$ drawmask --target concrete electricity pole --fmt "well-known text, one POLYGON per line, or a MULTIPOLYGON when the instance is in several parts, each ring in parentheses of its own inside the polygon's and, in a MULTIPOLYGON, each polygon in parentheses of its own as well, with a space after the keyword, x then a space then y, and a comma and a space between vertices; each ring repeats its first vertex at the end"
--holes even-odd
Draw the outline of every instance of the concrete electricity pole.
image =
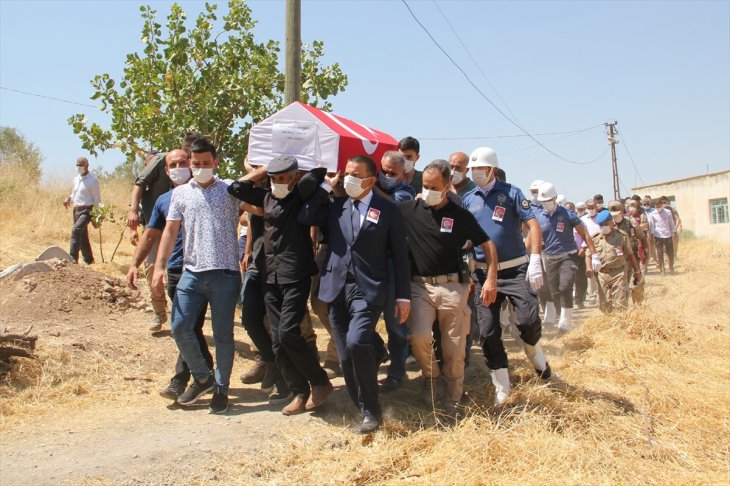
POLYGON ((300 0, 286 0, 286 21, 285 25, 286 31, 285 74, 285 88, 284 92, 286 105, 295 101, 299 101, 301 97, 301 4, 300 0))
POLYGON ((619 132, 615 129, 617 122, 615 121, 611 123, 606 123, 608 141, 611 146, 612 169, 613 179, 613 184, 614 200, 619 200, 620 198, 619 180, 615 146, 619 142, 615 135, 619 132))

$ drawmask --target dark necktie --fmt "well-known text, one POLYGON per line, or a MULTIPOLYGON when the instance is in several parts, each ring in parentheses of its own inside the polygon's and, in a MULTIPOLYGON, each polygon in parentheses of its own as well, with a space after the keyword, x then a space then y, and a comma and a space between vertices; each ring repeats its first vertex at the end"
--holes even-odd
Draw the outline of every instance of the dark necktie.
POLYGON ((360 200, 353 200, 353 207, 354 209, 351 214, 352 219, 353 235, 353 240, 357 238, 360 228, 360 215, 359 208, 360 200))

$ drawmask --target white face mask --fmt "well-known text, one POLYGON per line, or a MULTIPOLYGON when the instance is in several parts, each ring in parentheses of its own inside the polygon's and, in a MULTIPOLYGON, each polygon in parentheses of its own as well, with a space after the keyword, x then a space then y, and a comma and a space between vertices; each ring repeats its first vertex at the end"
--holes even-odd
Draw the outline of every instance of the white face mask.
POLYGON ((488 185, 492 179, 487 173, 488 169, 484 170, 478 169, 480 170, 472 170, 472 178, 476 184, 483 187, 488 185))
POLYGON ((78 166, 76 167, 78 175, 84 175, 86 172, 86 168, 82 166, 78 166))
POLYGON ((443 200, 442 193, 443 192, 439 191, 430 189, 423 189, 422 194, 422 199, 426 205, 431 207, 436 206, 443 200))
POLYGON ((181 185, 187 183, 191 177, 191 173, 190 168, 186 167, 181 168, 173 168, 169 170, 169 177, 175 186, 181 185))
POLYGON ((204 184, 210 181, 213 177, 213 168, 193 168, 192 171, 193 177, 198 184, 204 184))
POLYGON ((592 218, 596 216, 597 211, 595 209, 591 209, 587 211, 589 216, 592 218))
POLYGON ((557 205, 555 201, 543 201, 542 204, 543 208, 549 213, 553 213, 556 208, 557 205))
POLYGON ((615 215, 617 216, 612 216, 614 223, 620 223, 622 221, 623 217, 623 215, 615 215))
POLYGON ((611 234, 612 228, 611 226, 601 226, 601 233, 605 235, 611 234))
POLYGON ((454 171, 453 170, 451 180, 452 184, 457 185, 464 181, 464 175, 462 172, 454 171))
POLYGON ((378 174, 378 179, 380 186, 384 189, 391 189, 397 185, 398 179, 396 176, 392 176, 386 175, 382 172, 378 174))
POLYGON ((405 159, 404 168, 406 173, 407 173, 411 172, 414 168, 415 166, 415 162, 405 159))
POLYGON ((361 186, 364 180, 353 176, 347 175, 344 180, 344 187, 346 194, 352 198, 358 198, 366 190, 361 186))
POLYGON ((289 184, 278 184, 271 182, 271 189, 272 195, 278 199, 282 199, 286 197, 290 193, 289 184))

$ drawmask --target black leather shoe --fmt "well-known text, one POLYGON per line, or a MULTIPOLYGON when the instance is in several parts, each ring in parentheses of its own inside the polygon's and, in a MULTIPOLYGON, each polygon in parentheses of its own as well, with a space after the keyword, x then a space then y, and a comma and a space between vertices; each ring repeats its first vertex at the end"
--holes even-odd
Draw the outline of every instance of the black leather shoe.
POLYGON ((375 432, 379 428, 380 424, 380 420, 375 417, 371 415, 365 415, 359 427, 357 432, 362 435, 369 434, 375 432))
POLYGON ((385 380, 381 383, 380 390, 383 392, 390 392, 395 391, 399 389, 401 385, 401 380, 397 380, 397 379, 391 376, 387 376, 385 380))

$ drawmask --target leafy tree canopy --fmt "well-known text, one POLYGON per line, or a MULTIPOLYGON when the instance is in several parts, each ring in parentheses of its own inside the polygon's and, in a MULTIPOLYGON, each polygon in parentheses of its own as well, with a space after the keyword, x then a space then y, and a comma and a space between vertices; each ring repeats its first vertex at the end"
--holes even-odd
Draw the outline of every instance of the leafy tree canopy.
POLYGON ((41 164, 44 158, 39 148, 34 144, 26 139, 24 135, 14 128, 2 126, 0 126, 0 165, 13 166, 22 170, 25 176, 30 178, 29 182, 39 182, 41 174, 41 164))
MULTIPOLYGON (((185 132, 197 131, 209 136, 220 152, 222 174, 230 176, 240 173, 248 144, 248 136, 251 126, 283 107, 284 75, 279 68, 279 43, 272 40, 262 43, 255 42, 253 31, 256 22, 244 0, 230 0, 228 13, 222 17, 223 25, 218 27, 217 6, 206 2, 204 11, 198 15, 193 27, 186 25, 187 15, 178 4, 172 4, 165 29, 156 21, 156 11, 148 6, 140 7, 143 24, 141 39, 144 46, 143 52, 127 54, 123 79, 118 83, 107 74, 98 75, 91 81, 94 91, 91 99, 100 101, 100 110, 111 115, 111 122, 108 128, 89 122, 83 114, 73 115, 68 121, 80 138, 84 149, 95 155, 115 147, 127 155, 127 165, 133 164, 144 148, 150 147, 163 150, 179 147, 185 132)), ((302 49, 302 102, 331 111, 330 97, 345 89, 348 80, 337 63, 327 66, 319 64, 324 52, 323 42, 314 41, 311 46, 304 45, 302 49)))

